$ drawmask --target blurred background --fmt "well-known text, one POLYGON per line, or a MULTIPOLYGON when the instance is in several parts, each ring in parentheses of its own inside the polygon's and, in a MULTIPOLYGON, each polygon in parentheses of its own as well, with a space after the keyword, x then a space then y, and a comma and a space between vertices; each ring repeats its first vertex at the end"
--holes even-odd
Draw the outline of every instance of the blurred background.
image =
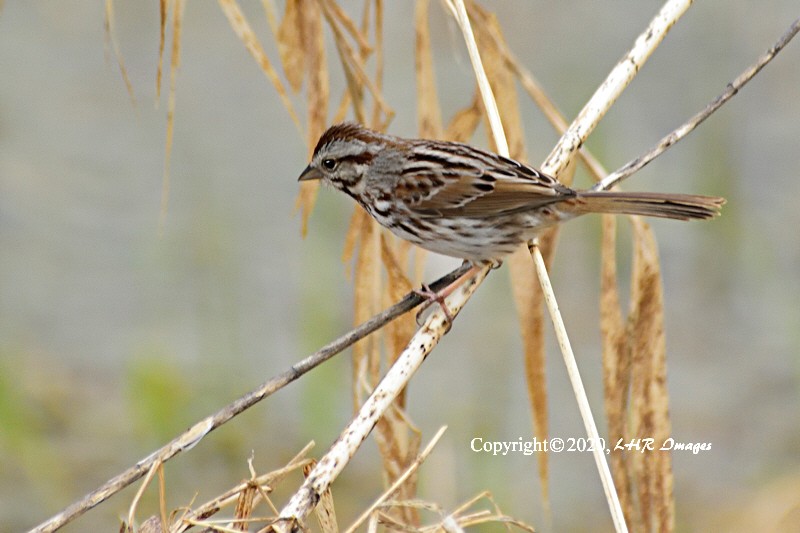
MULTIPOLYGON (((199 420, 350 328, 352 286, 340 254, 353 205, 345 196, 323 189, 304 241, 294 204, 298 175, 307 163, 307 148, 268 81, 232 31, 216 2, 190 2, 186 9, 177 97, 169 211, 161 236, 158 225, 166 138, 166 87, 154 105, 159 28, 157 2, 115 2, 117 35, 137 101, 133 106, 103 32, 103 8, 98 2, 7 1, 0 12, 0 530, 18 530, 43 521, 199 420)), ((708 223, 654 221, 663 267, 673 437, 680 442, 712 442, 710 452, 673 454, 678 530, 781 528, 800 513, 800 405, 798 361, 800 344, 800 43, 794 42, 735 98, 698 130, 625 184, 624 188, 727 196, 723 217, 708 223)), ((516 319, 505 270, 493 273, 412 382, 408 411, 427 441, 442 424, 450 428, 420 473, 420 497, 450 509, 486 488, 504 512, 547 530, 612 530, 611 522, 590 454, 551 455, 552 525, 541 509, 536 459, 519 455, 495 457, 470 451, 470 439, 525 440, 532 434, 516 319)), ((793 0, 764 3, 699 2, 686 14, 587 143, 610 170, 630 160, 701 108, 784 32, 798 14, 793 0)), ((312 439, 321 455, 351 416, 349 359, 344 353, 215 432, 166 466, 169 508, 209 499, 248 476, 246 460, 252 451, 259 472, 278 468, 312 439)), ((482 3, 496 14, 512 48, 570 119, 659 8, 659 2, 515 1, 482 3)), ((599 219, 585 218, 565 226, 551 275, 596 415, 602 417, 599 316, 599 219)), ((386 96, 397 113, 389 131, 408 136, 416 133, 413 68, 413 2, 390 2, 386 7, 386 96)), ((474 80, 459 32, 438 4, 433 3, 431 26, 444 117, 470 102, 474 80)), ((333 488, 340 522, 347 525, 381 490, 377 448, 370 440, 333 488)), ((568 439, 584 432, 558 351, 552 346, 547 374, 552 435, 568 439)), ((116 530, 135 492, 130 488, 68 526, 65 531, 116 530)), ((532 104, 521 96, 530 163, 540 163, 558 138, 532 104)), ((259 3, 242 5, 273 61, 278 54, 259 3)), ((428 280, 447 272, 458 262, 430 256, 428 280)), ((140 519, 157 510, 153 489, 140 506, 140 519)), ((335 102, 344 85, 338 73, 331 80, 335 102)), ((363 2, 341 2, 357 18, 363 2)), ((587 187, 587 177, 579 171, 576 184, 587 187)))

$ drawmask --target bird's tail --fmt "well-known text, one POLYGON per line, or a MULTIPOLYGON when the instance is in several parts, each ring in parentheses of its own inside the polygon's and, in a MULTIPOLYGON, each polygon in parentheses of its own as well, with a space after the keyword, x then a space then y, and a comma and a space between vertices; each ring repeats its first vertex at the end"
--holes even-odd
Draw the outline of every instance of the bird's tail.
POLYGON ((725 202, 725 198, 684 194, 623 192, 613 191, 580 191, 575 198, 564 202, 566 210, 576 215, 592 213, 624 214, 650 216, 682 220, 705 219, 713 218, 718 215, 722 206, 725 202))

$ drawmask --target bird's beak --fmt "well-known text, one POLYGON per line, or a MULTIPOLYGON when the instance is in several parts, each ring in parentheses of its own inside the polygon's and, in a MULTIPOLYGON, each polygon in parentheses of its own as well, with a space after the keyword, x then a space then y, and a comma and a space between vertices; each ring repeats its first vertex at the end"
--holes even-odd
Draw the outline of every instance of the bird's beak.
POLYGON ((308 165, 301 174, 298 179, 298 181, 306 181, 322 179, 322 175, 320 171, 312 166, 313 165, 308 165))

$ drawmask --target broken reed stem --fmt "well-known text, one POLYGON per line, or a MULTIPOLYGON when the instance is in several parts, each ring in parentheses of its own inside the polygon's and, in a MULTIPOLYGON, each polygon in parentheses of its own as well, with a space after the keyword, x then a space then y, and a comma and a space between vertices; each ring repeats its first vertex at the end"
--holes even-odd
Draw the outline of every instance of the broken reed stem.
POLYGON ((645 166, 662 153, 687 135, 712 114, 728 101, 783 49, 800 30, 800 18, 795 21, 773 46, 758 58, 755 63, 743 71, 740 75, 727 85, 726 89, 703 109, 677 128, 664 137, 648 152, 632 160, 594 185, 591 190, 608 190, 645 166))

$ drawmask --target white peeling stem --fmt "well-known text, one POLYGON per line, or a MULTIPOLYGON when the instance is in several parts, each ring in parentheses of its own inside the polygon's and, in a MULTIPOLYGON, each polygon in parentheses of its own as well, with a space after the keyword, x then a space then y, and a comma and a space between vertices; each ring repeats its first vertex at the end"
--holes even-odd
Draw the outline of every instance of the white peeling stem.
POLYGON ((662 41, 670 29, 692 4, 692 0, 668 0, 652 20, 647 28, 639 35, 630 51, 622 57, 595 92, 569 127, 540 169, 547 174, 556 175, 565 168, 571 159, 572 153, 578 150, 602 118, 633 79, 640 69, 662 41))
MULTIPOLYGON (((275 530, 287 533, 292 530, 296 521, 302 523, 315 506, 321 495, 328 488, 345 467, 383 414, 401 391, 405 388, 412 376, 449 328, 445 314, 440 308, 436 307, 360 409, 358 413, 308 475, 304 483, 280 512, 279 519, 274 526, 275 530)), ((446 299, 446 304, 452 316, 455 318, 489 271, 485 267, 446 299)))

